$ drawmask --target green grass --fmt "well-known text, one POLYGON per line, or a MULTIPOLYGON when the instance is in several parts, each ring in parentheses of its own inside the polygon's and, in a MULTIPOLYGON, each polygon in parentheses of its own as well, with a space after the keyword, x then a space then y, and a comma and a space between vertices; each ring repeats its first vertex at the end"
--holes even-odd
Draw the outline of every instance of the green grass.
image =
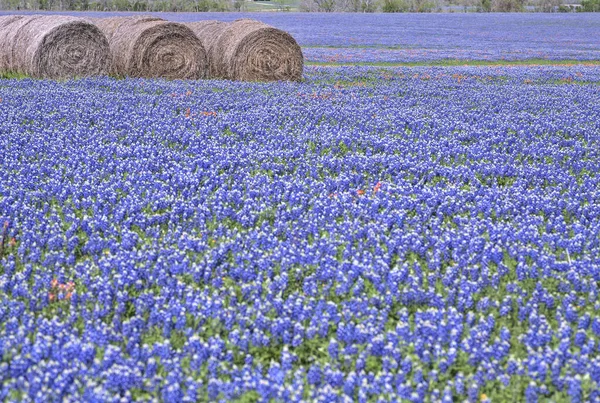
MULTIPOLYGON (((514 60, 480 60, 444 59, 432 61, 408 62, 323 62, 305 61, 305 65, 310 66, 323 66, 332 67, 355 66, 394 67, 442 66, 531 66, 552 65, 556 66, 591 65, 597 66, 600 65, 600 60, 592 60, 584 61, 571 59, 559 60, 552 60, 537 58, 532 59, 514 60)), ((21 73, 4 72, 0 74, 0 79, 14 79, 18 80, 32 78, 28 75, 21 73)), ((112 78, 119 80, 126 78, 122 76, 111 75, 112 78)), ((304 46, 309 49, 312 46, 304 46)))
POLYGON ((296 0, 275 0, 271 1, 260 1, 244 2, 243 6, 241 11, 252 12, 282 12, 280 11, 296 12, 300 11, 300 2, 296 0))
POLYGON ((14 79, 18 80, 23 79, 30 78, 29 76, 21 73, 4 72, 0 72, 0 79, 14 79))

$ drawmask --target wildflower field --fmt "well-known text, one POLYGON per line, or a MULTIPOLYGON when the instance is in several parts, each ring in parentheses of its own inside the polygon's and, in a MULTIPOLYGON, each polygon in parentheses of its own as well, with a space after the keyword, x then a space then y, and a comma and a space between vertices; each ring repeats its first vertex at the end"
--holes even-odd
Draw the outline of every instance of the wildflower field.
MULTIPOLYGON (((211 80, 187 81, 99 78, 58 82, 27 79, 0 79, 0 402, 24 401, 307 402, 473 402, 600 401, 600 56, 600 43, 591 44, 600 19, 592 16, 527 16, 530 26, 553 33, 533 42, 518 30, 494 31, 508 43, 528 43, 527 62, 508 63, 500 43, 485 65, 468 65, 476 56, 464 53, 467 46, 442 45, 449 31, 440 29, 414 48, 438 50, 444 57, 428 59, 418 52, 384 60, 400 43, 377 43, 377 16, 333 15, 330 48, 309 38, 322 15, 264 16, 299 37, 307 62, 303 83, 247 83, 211 80), (344 44, 340 36, 344 25, 354 31, 362 17, 363 43, 344 44), (336 60, 317 54, 316 48, 342 56, 336 60), (575 28, 560 30, 560 20, 575 28)), ((485 38, 492 16, 465 16, 469 32, 485 38)), ((457 16, 430 15, 429 26, 450 26, 457 16)), ((473 50, 487 48, 473 39, 473 50)))

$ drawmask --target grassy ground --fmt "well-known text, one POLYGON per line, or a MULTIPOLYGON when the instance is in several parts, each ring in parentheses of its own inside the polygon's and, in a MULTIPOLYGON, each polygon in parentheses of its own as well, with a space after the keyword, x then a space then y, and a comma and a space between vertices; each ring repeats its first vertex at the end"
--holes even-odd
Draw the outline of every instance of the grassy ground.
POLYGON ((22 79, 29 78, 27 75, 19 73, 5 72, 0 72, 0 79, 22 79))
MULTIPOLYGON (((321 66, 332 67, 355 66, 392 67, 439 66, 563 66, 586 65, 600 65, 600 60, 591 60, 587 61, 573 60, 559 60, 537 59, 513 60, 496 60, 492 61, 484 60, 442 59, 444 60, 416 62, 319 62, 304 61, 306 66, 321 66)), ((21 73, 0 72, 0 79, 23 79, 30 77, 21 73)), ((118 79, 123 77, 114 77, 118 79)))
POLYGON ((296 12, 300 11, 299 1, 295 0, 274 0, 272 1, 260 1, 244 2, 242 11, 255 12, 266 12, 287 11, 296 12))

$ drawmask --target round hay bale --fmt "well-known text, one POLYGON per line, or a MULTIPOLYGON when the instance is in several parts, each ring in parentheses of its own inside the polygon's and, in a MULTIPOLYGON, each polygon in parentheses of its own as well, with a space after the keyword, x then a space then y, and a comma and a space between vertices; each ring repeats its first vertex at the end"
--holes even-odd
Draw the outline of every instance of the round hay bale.
POLYGON ((4 27, 5 25, 10 23, 13 21, 23 18, 23 16, 21 15, 3 15, 5 16, 0 16, 0 28, 4 27))
POLYGON ((81 18, 66 16, 38 16, 23 16, 8 23, 1 29, 0 40, 0 48, 6 49, 1 63, 6 63, 6 71, 24 74, 37 78, 59 79, 103 75, 107 74, 110 64, 110 54, 107 40, 100 30, 92 24, 81 18))
POLYGON ((189 27, 201 41, 208 57, 208 73, 209 77, 217 77, 216 73, 213 68, 212 58, 210 57, 213 45, 214 45, 221 34, 228 26, 228 24, 224 22, 213 20, 206 20, 202 21, 197 21, 184 24, 189 27))
POLYGON ((234 80, 257 81, 274 81, 281 80, 298 81, 302 79, 303 65, 303 57, 301 49, 293 37, 286 32, 258 21, 247 19, 241 19, 228 24, 227 28, 219 35, 216 42, 211 48, 209 59, 211 59, 211 72, 213 68, 217 77, 234 80))
POLYGON ((12 67, 11 69, 10 63, 12 59, 12 35, 10 34, 14 32, 12 25, 16 22, 23 18, 23 16, 19 15, 0 16, 0 72, 12 72, 12 67), (9 42, 9 35, 11 43, 9 42))
POLYGON ((149 16, 137 16, 135 17, 117 17, 100 19, 95 23, 106 36, 109 42, 113 61, 111 72, 116 75, 148 78, 187 79, 198 79, 206 77, 207 63, 207 58, 205 50, 201 42, 195 35, 192 30, 184 25, 149 16))

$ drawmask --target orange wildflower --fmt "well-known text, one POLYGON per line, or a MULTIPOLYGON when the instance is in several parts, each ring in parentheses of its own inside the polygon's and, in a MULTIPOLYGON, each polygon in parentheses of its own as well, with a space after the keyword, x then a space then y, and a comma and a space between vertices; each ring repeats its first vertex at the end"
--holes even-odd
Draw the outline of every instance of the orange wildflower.
POLYGON ((48 295, 49 301, 52 302, 58 301, 60 293, 65 293, 64 298, 62 299, 70 300, 72 296, 73 292, 75 288, 75 283, 71 281, 65 284, 59 283, 55 277, 51 282, 51 289, 48 295))

